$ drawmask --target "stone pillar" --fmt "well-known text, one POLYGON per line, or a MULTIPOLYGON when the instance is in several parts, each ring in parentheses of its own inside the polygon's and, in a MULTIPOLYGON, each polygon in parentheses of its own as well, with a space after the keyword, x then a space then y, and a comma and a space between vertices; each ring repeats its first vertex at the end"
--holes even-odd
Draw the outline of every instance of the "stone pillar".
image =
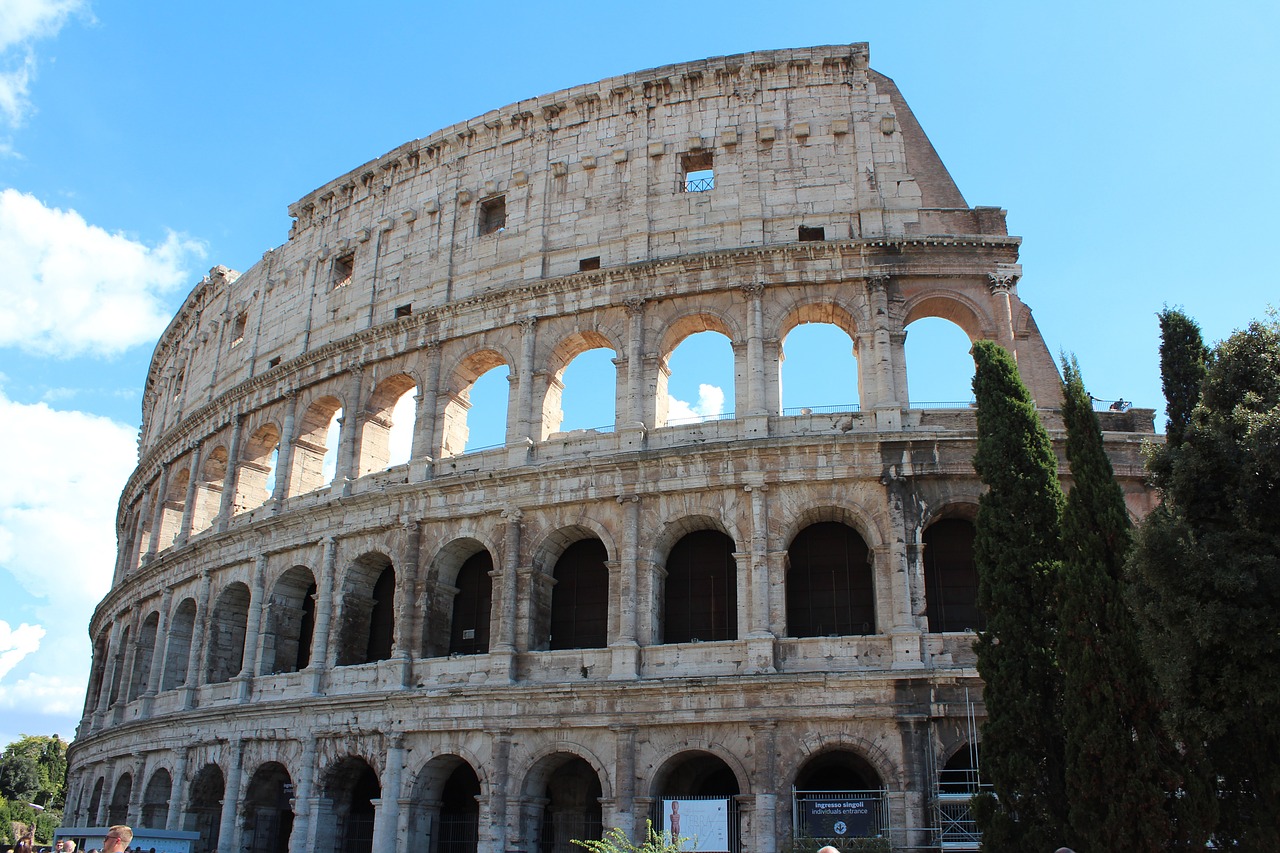
POLYGON ((98 698, 93 717, 93 729, 98 730, 105 720, 105 715, 112 702, 111 687, 116 669, 117 659, 120 653, 120 625, 114 620, 109 631, 98 698))
POLYGON ((271 498, 275 505, 274 511, 278 511, 281 503, 290 496, 289 491, 292 472, 292 460, 294 447, 297 395, 297 391, 286 392, 286 406, 278 448, 275 487, 271 498))
POLYGON ((289 853, 310 853, 314 848, 312 812, 314 767, 317 755, 317 742, 314 736, 306 735, 303 744, 303 751, 298 767, 297 781, 291 807, 294 814, 294 822, 289 844, 289 853))
POLYGON ((142 607, 140 603, 133 608, 129 634, 130 640, 123 650, 124 654, 119 694, 115 697, 115 701, 126 706, 132 699, 133 677, 141 644, 140 629, 142 618, 142 607))
MULTIPOLYGON (((251 595, 246 624, 246 631, 241 670, 235 677, 238 683, 237 689, 239 702, 246 702, 250 699, 253 677, 260 672, 261 636, 264 609, 263 604, 265 597, 265 578, 268 559, 266 554, 261 552, 255 557, 255 566, 252 580, 251 595)), ((263 541, 259 543, 259 549, 265 549, 267 543, 263 541)))
POLYGON ((742 488, 749 494, 751 505, 751 539, 744 567, 749 576, 748 588, 750 597, 748 608, 747 643, 750 672, 772 672, 776 671, 775 648, 775 637, 771 629, 770 615, 773 609, 773 585, 771 581, 768 551, 768 517, 767 496, 768 488, 762 473, 748 476, 749 483, 742 488))
POLYGON ((102 794, 98 804, 98 811, 95 817, 95 825, 100 826, 109 825, 109 811, 114 791, 116 773, 115 762, 109 762, 105 765, 102 794))
POLYGON ((520 524, 523 512, 511 505, 501 515, 506 519, 503 564, 500 580, 500 605, 497 609, 498 617, 497 631, 490 634, 494 641, 491 645, 491 673, 513 680, 515 676, 514 657, 517 650, 517 615, 518 593, 517 579, 520 561, 520 524))
POLYGON ((615 813, 612 825, 621 828, 631 838, 637 838, 640 831, 641 821, 636 809, 636 742, 638 727, 627 725, 610 726, 615 736, 615 813))
POLYGON ((186 789, 185 780, 187 764, 189 759, 189 749, 181 746, 176 752, 176 757, 173 771, 172 784, 166 819, 166 829, 170 831, 180 831, 182 827, 182 806, 184 795, 186 789))
POLYGON ((207 570, 203 573, 197 606, 197 613, 193 623, 193 634, 190 647, 186 681, 183 686, 183 709, 192 708, 196 688, 203 680, 200 670, 210 628, 209 605, 212 582, 211 573, 207 570))
POLYGON ((534 316, 521 318, 517 321, 521 329, 521 346, 520 361, 517 375, 516 428, 514 436, 508 436, 508 443, 528 438, 533 441, 540 441, 542 436, 541 418, 534 415, 533 392, 533 380, 536 367, 535 361, 536 351, 536 327, 538 318, 534 316))
POLYGON ((611 646, 612 662, 610 678, 616 680, 633 680, 639 676, 639 647, 637 639, 638 581, 638 559, 640 516, 640 498, 636 495, 622 495, 617 499, 624 509, 624 528, 619 565, 616 601, 618 610, 617 634, 611 646))
POLYGON ((185 544, 191 533, 199 474, 201 462, 201 443, 197 441, 191 444, 189 449, 188 476, 187 490, 185 497, 182 517, 175 541, 177 545, 185 544))
POLYGON ((766 406, 766 371, 763 340, 764 336, 763 301, 764 283, 745 284, 741 288, 748 302, 747 319, 747 407, 745 422, 746 436, 763 436, 768 434, 768 417, 771 413, 766 406))
POLYGON ((438 452, 436 437, 437 433, 438 403, 441 362, 439 342, 431 340, 425 348, 427 362, 424 383, 418 390, 414 431, 411 454, 411 480, 425 479, 438 452))
POLYGON ((755 797, 753 820, 753 838, 745 845, 757 853, 776 853, 777 848, 776 815, 778 786, 776 760, 777 746, 777 727, 774 721, 752 724, 753 751, 758 792, 755 797))
POLYGON ((508 729, 488 732, 493 739, 492 756, 493 754, 491 792, 489 798, 490 818, 487 824, 488 832, 486 833, 486 822, 481 821, 480 850, 492 853, 502 853, 506 850, 508 833, 508 807, 509 763, 511 740, 511 733, 508 729))
POLYGON ((144 718, 150 716, 155 696, 158 692, 166 662, 171 608, 172 608, 172 587, 166 587, 161 599, 157 629, 153 647, 151 668, 148 674, 148 681, 142 694, 142 703, 139 714, 144 718))
POLYGON ((127 807, 127 817, 125 822, 129 825, 136 827, 141 825, 141 809, 145 786, 145 775, 147 760, 145 753, 141 753, 135 759, 132 771, 132 778, 133 782, 127 807))
POLYGON ((1000 264, 996 271, 988 274, 988 285, 996 308, 995 312, 997 321, 996 340, 1003 347, 1017 360, 1017 353, 1013 323, 1011 300, 1021 273, 1020 264, 1000 264))
POLYGON ((243 417, 238 415, 233 418, 231 436, 228 448, 227 468, 224 474, 223 488, 215 527, 218 532, 225 531, 234 512, 234 505, 236 494, 237 477, 239 462, 239 451, 243 422, 243 417))
POLYGON ((220 819, 218 853, 238 853, 240 839, 238 815, 241 784, 243 742, 238 739, 229 745, 230 761, 220 819))
POLYGON ((332 615, 335 579, 337 539, 330 536, 323 539, 324 546, 321 573, 318 584, 315 627, 312 639, 312 646, 307 669, 311 674, 310 692, 314 695, 322 694, 324 674, 328 666, 329 637, 332 615))
POLYGON ((166 502, 168 478, 170 463, 161 463, 161 470, 158 478, 154 504, 152 508, 152 524, 144 562, 148 562, 153 559, 162 547, 160 543, 161 530, 163 525, 164 509, 166 502))
POLYGON ((381 806, 378 812, 374 830, 373 849, 376 853, 395 853, 398 847, 399 810, 404 759, 404 735, 400 733, 392 733, 389 737, 385 768, 381 785, 381 806))
POLYGON ((643 351, 644 339, 644 314, 643 307, 646 300, 639 297, 632 297, 625 300, 625 305, 628 318, 628 338, 626 343, 627 379, 625 409, 619 411, 619 420, 628 425, 651 426, 645 419, 643 371, 644 365, 643 351))
POLYGON ((891 285, 891 276, 881 271, 874 271, 866 276, 866 282, 873 334, 873 348, 869 354, 860 353, 859 370, 860 374, 867 368, 874 381, 869 389, 863 380, 863 390, 869 391, 870 400, 863 403, 863 410, 868 409, 867 402, 877 411, 877 426, 896 429, 900 424, 900 411, 897 416, 881 415, 881 411, 900 410, 903 404, 895 381, 896 373, 894 366, 889 317, 888 292, 891 285), (872 364, 863 365, 869 355, 872 364))
POLYGON ((421 647, 415 627, 418 621, 416 608, 419 571, 420 524, 416 521, 407 521, 402 526, 403 542, 396 577, 397 615, 395 620, 392 657, 401 668, 401 687, 408 688, 412 681, 412 663, 415 647, 421 647))
POLYGON ((350 369, 346 399, 341 422, 340 438, 334 483, 341 483, 341 493, 345 495, 351 492, 350 482, 359 476, 358 435, 362 428, 364 411, 362 389, 363 369, 360 365, 350 369))

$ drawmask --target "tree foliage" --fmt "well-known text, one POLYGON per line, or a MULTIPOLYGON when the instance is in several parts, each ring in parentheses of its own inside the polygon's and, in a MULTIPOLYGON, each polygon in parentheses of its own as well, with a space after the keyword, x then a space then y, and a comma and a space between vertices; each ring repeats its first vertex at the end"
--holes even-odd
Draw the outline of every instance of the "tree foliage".
POLYGON ((5 782, 5 767, 34 767, 36 778, 36 787, 26 798, 45 809, 63 809, 65 796, 66 756, 68 744, 56 735, 22 735, 20 739, 6 746, 0 757, 0 795, 12 798, 16 795, 17 788, 10 789, 5 782))
MULTIPOLYGON (((1280 603, 1280 325, 1273 319, 1237 332, 1213 350, 1183 430, 1175 436, 1174 417, 1186 404, 1170 402, 1170 442, 1153 456, 1151 468, 1164 501, 1141 528, 1130 564, 1134 604, 1141 620, 1145 649, 1169 702, 1170 722, 1188 747, 1204 749, 1210 781, 1217 784, 1216 841, 1242 851, 1280 850, 1280 824, 1274 815, 1280 796, 1280 634, 1276 627, 1280 603)), ((1192 323, 1184 317, 1166 327, 1161 366, 1169 372, 1165 387, 1182 387, 1178 378, 1194 372, 1197 355, 1185 343, 1191 335, 1169 336, 1192 323)))
POLYGON ((980 500, 974 550, 979 579, 979 602, 988 624, 976 643, 979 672, 984 680, 983 775, 993 786, 996 797, 978 797, 976 814, 987 851, 1052 850, 1062 842, 1066 817, 1060 674, 1056 664, 1056 625, 1054 600, 1061 548, 1059 533, 1064 500, 1058 479, 1056 455, 1011 356, 996 343, 983 341, 974 345, 978 440, 974 466, 988 490, 980 500))
POLYGON ((572 843, 594 853, 680 853, 685 843, 692 839, 681 837, 673 839, 669 833, 656 831, 651 820, 646 820, 646 840, 638 844, 632 841, 623 829, 616 827, 607 830, 599 840, 586 840, 572 839, 572 843))

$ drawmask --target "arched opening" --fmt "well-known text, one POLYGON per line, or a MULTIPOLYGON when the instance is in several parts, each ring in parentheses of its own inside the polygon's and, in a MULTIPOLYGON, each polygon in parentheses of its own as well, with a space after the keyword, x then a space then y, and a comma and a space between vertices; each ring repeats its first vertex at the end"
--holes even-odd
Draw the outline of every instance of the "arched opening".
POLYGON ((972 523, 963 518, 944 518, 928 526, 921 537, 924 547, 923 561, 929 632, 979 631, 985 629, 985 621, 978 607, 978 577, 973 552, 975 530, 972 523))
POLYGON ((192 518, 192 534, 211 528, 219 512, 228 462, 228 453, 225 447, 219 445, 207 454, 201 467, 200 474, 196 489, 192 518))
POLYGON ((244 828, 243 849, 251 853, 288 853, 294 817, 290 802, 293 790, 291 778, 284 766, 276 762, 268 762, 257 768, 249 783, 243 806, 243 822, 244 828))
POLYGON ((883 782, 873 766, 864 758, 853 750, 837 749, 821 753, 808 760, 801 768, 796 777, 794 812, 798 822, 793 831, 797 837, 820 839, 859 838, 887 835, 889 814, 883 782))
POLYGON ((455 585, 457 591, 454 596, 450 625, 449 653, 462 655, 481 654, 489 652, 493 560, 488 551, 484 550, 473 555, 465 561, 459 569, 455 585))
POLYGON ((172 780, 168 770, 161 768, 154 772, 145 789, 141 812, 141 825, 146 828, 157 829, 165 829, 172 790, 172 780))
POLYGON ((802 410, 826 412, 859 410, 861 400, 861 377, 855 344, 849 332, 834 323, 804 320, 784 336, 779 355, 780 361, 779 369, 783 414, 801 414, 802 410))
POLYGON ((383 470, 409 461, 416 415, 417 389, 415 379, 405 374, 397 374, 379 382, 365 407, 361 425, 359 476, 383 470))
POLYGON ((319 816, 316 836, 334 839, 333 850, 337 853, 372 853, 375 810, 373 801, 381 798, 381 787, 377 774, 363 758, 349 756, 334 764, 325 775, 323 786, 324 805, 319 816))
POLYGON ((298 423, 297 436, 294 440, 288 495, 298 495, 316 490, 332 482, 336 471, 338 445, 343 421, 343 410, 341 402, 333 396, 324 396, 311 403, 298 423))
POLYGON ((219 834, 225 787, 225 780, 221 769, 218 765, 210 763, 203 766, 192 782, 184 823, 185 831, 198 833, 199 837, 193 844, 192 853, 213 853, 218 850, 219 834))
POLYGON ((109 629, 104 629, 99 634, 93 646, 93 653, 90 680, 86 695, 85 712, 90 714, 97 709, 100 700, 103 681, 108 666, 109 656, 109 629))
POLYGON ((575 334, 558 346, 552 357, 552 373, 543 403, 541 439, 545 439, 555 433, 586 429, 612 430, 616 420, 617 367, 614 363, 617 354, 602 335, 591 332, 575 334))
POLYGON ((317 585, 311 570, 304 566, 294 566, 284 573, 276 583, 267 606, 266 631, 262 641, 263 674, 300 671, 309 665, 311 647, 315 625, 315 600, 317 585))
POLYGON ((531 776, 529 796, 544 802, 538 821, 537 841, 537 853, 576 853, 580 848, 572 841, 600 839, 603 827, 601 801, 602 789, 599 778, 592 766, 582 758, 566 754, 557 754, 544 759, 531 776))
POLYGON ((112 672, 109 696, 109 706, 123 699, 122 689, 125 675, 124 671, 126 651, 129 647, 130 635, 130 627, 126 626, 122 631, 112 659, 112 672))
POLYGON ((132 775, 126 772, 121 775, 116 781, 108 812, 108 824, 122 824, 128 820, 128 810, 129 802, 132 792, 132 775))
POLYGON ((442 426, 442 455, 449 456, 499 446, 505 443, 509 403, 508 365, 501 355, 491 350, 485 350, 468 356, 456 369, 446 390, 447 397, 442 426))
POLYGON ((156 641, 160 613, 152 611, 144 620, 140 628, 138 642, 127 694, 127 700, 132 701, 144 693, 148 687, 156 641))
POLYGON ((206 683, 220 683, 228 681, 240 673, 244 665, 244 652, 250 595, 249 587, 243 583, 237 582, 228 585, 218 597, 211 613, 206 664, 206 683))
POLYGON ((809 525, 794 538, 789 548, 786 580, 787 635, 793 637, 860 635, 874 633, 876 629, 872 570, 869 549, 856 530, 840 522, 826 521, 809 525))
POLYGON ((180 532, 185 509, 186 496, 190 477, 189 469, 184 468, 170 473, 168 481, 161 516, 161 524, 157 550, 164 550, 173 544, 180 532))
POLYGON ((975 368, 970 352, 972 341, 963 328, 950 320, 935 316, 925 316, 911 322, 906 328, 904 351, 910 408, 965 407, 973 400, 972 382, 975 368))
POLYGON ((605 564, 608 557, 604 544, 597 538, 578 540, 566 548, 558 560, 553 571, 554 584, 551 597, 549 649, 562 649, 604 648, 607 644, 609 593, 609 571, 605 564))
POLYGON ((732 768, 719 756, 703 751, 689 751, 673 757, 657 774, 654 781, 654 802, 650 817, 656 830, 668 833, 675 838, 697 839, 697 849, 739 853, 740 823, 737 798, 741 792, 739 781, 732 768))
POLYGON ((273 423, 267 423, 258 428, 245 443, 237 470, 236 492, 234 512, 238 513, 251 510, 263 504, 271 495, 275 480, 279 446, 279 430, 273 423))
POLYGON ((337 657, 337 666, 355 665, 385 660, 391 658, 395 624, 395 597, 396 575, 390 559, 384 554, 372 552, 361 556, 355 561, 348 573, 342 603, 342 616, 337 657))
POLYGON ((161 690, 170 690, 183 686, 187 680, 189 663, 197 608, 194 599, 186 598, 181 601, 175 610, 169 622, 164 667, 161 684, 161 690))
POLYGON ((663 643, 677 643, 737 639, 737 575, 733 540, 724 533, 714 530, 698 530, 690 533, 681 538, 672 549, 667 559, 663 619, 663 643))
POLYGON ((969 742, 961 746, 945 763, 939 774, 936 801, 936 821, 940 829, 939 840, 944 849, 977 849, 981 843, 982 837, 972 813, 972 797, 985 787, 981 781, 977 743, 969 742))
POLYGON ((89 804, 88 821, 95 823, 99 821, 99 817, 102 800, 105 781, 103 777, 99 777, 95 782, 89 804))
POLYGON ((431 760, 422 770, 415 782, 413 799, 408 816, 409 849, 433 853, 477 853, 479 838, 479 804, 477 799, 481 793, 480 779, 469 764, 456 756, 441 756, 431 760))
POLYGON ((663 360, 659 372, 657 387, 657 408, 655 421, 657 426, 679 425, 717 419, 733 415, 735 388, 735 360, 730 338, 719 329, 713 330, 706 329, 692 333, 682 339, 663 360))

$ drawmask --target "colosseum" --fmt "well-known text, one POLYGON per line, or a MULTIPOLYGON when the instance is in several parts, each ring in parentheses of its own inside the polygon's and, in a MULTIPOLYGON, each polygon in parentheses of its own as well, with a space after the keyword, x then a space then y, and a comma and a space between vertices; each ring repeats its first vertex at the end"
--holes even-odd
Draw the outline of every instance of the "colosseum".
MULTIPOLYGON (((1060 447, 1059 373, 1018 290, 1020 238, 1008 235, 1003 209, 968 205, 892 80, 870 69, 865 43, 725 56, 621 76, 512 104, 408 143, 319 187, 289 207, 289 238, 243 274, 216 266, 192 291, 156 346, 145 389, 138 464, 120 498, 114 583, 92 618, 93 665, 83 716, 71 753, 66 824, 83 829, 122 822, 204 852, 387 851, 561 853, 613 826, 642 837, 648 820, 703 852, 788 853, 830 836, 849 849, 976 849, 966 801, 977 782, 976 733, 984 716, 972 642, 981 623, 971 551, 977 495, 972 406, 913 403, 903 349, 909 323, 935 317, 1010 349, 1060 447), (812 322, 839 327, 858 359, 846 406, 781 407, 780 370, 789 333, 812 322), (728 340, 733 381, 724 416, 680 419, 669 414, 670 355, 691 335, 709 332, 728 340), (567 366, 588 351, 607 350, 617 371, 609 423, 597 429, 561 429, 567 366), (495 368, 507 381, 505 410, 472 406, 475 383, 495 368), (483 414, 506 424, 503 443, 478 449, 469 436, 483 414)), ((1151 409, 1101 413, 1112 458, 1134 513, 1145 509, 1139 444, 1153 432, 1151 409)))

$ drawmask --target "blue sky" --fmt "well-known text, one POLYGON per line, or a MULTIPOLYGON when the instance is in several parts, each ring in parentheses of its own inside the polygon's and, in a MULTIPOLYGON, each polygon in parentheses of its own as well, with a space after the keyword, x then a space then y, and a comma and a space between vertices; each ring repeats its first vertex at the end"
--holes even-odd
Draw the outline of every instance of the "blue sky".
MULTIPOLYGON (((1031 306, 1050 349, 1075 352, 1092 393, 1161 409, 1155 314, 1165 304, 1183 306, 1217 340, 1278 301, 1273 261, 1279 195, 1280 3, 942 2, 783 4, 772 2, 523 3, 450 4, 387 2, 370 7, 334 2, 109 3, 86 0, 2 0, 0 21, 0 471, 0 744, 22 733, 74 733, 88 671, 87 619, 111 580, 117 495, 135 461, 141 389, 154 340, 190 288, 214 263, 244 270, 287 236, 287 205, 315 187, 413 138, 517 100, 639 69, 720 54, 831 43, 869 42, 873 67, 895 79, 970 204, 1005 207, 1011 233, 1023 236, 1021 298, 1031 306)), ((964 344, 913 326, 913 399, 948 400, 966 397, 964 344), (938 356, 918 343, 937 336, 938 356)), ((695 411, 714 411, 717 388, 731 396, 712 341, 708 352, 677 351, 671 392, 695 411)), ((852 402, 847 389, 805 379, 832 374, 798 339, 788 341, 784 406, 852 402)), ((565 428, 599 426, 600 400, 574 401, 568 384, 565 428)))

